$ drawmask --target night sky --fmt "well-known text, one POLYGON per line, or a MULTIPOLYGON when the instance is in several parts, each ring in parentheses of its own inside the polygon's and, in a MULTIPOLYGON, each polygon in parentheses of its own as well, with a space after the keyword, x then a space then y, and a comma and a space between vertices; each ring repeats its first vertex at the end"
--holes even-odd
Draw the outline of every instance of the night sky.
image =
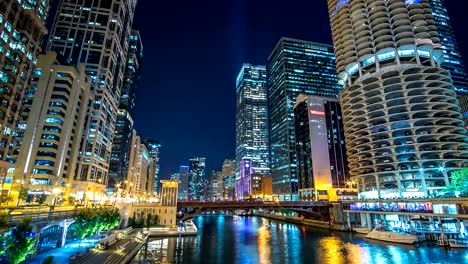
MULTIPOLYGON (((220 169, 224 158, 235 153, 235 80, 242 64, 246 62, 262 65, 266 64, 267 58, 279 39, 284 36, 332 44, 327 9, 326 0, 289 0, 285 1, 269 0, 184 0, 174 1, 152 0, 138 0, 134 27, 140 30, 143 39, 144 53, 142 84, 137 92, 135 124, 137 130, 141 135, 157 139, 162 143, 161 156, 161 178, 168 178, 170 173, 178 170, 178 166, 192 157, 198 156, 207 157, 207 174, 213 169, 220 169)), ((446 0, 458 42, 465 59, 465 65, 468 65, 468 42, 464 22, 468 5, 467 0, 446 0)))

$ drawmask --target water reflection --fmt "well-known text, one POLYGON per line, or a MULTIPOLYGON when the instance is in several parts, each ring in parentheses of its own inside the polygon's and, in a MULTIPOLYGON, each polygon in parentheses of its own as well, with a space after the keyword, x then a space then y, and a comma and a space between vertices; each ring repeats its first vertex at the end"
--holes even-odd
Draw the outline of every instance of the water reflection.
POLYGON ((212 216, 196 217, 194 221, 200 231, 198 237, 187 237, 156 239, 151 241, 141 249, 133 263, 218 263, 226 264, 231 263, 247 264, 252 263, 309 263, 340 264, 377 263, 387 264, 392 263, 408 263, 412 264, 427 263, 468 263, 468 250, 444 250, 437 247, 399 245, 368 240, 362 236, 310 228, 253 217, 212 216))

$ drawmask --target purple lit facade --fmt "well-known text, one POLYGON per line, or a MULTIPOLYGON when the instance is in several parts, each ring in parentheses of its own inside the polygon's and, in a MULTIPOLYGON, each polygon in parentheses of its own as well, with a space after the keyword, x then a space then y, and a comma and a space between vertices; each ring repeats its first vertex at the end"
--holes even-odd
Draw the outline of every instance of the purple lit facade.
POLYGON ((248 196, 252 195, 252 177, 255 172, 251 160, 242 160, 240 166, 240 171, 239 176, 236 180, 236 188, 235 186, 236 195, 238 199, 243 199, 248 196))

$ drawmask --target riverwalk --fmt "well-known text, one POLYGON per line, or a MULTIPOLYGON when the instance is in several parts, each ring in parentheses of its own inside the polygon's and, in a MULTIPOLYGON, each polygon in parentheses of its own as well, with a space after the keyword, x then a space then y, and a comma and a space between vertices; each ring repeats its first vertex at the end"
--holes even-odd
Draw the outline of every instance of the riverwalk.
POLYGON ((53 256, 53 263, 66 264, 64 263, 77 264, 124 264, 130 262, 145 243, 148 238, 157 237, 196 236, 198 231, 192 222, 191 225, 187 225, 183 228, 152 228, 134 229, 135 234, 125 236, 107 249, 101 250, 94 248, 100 239, 96 238, 85 239, 80 242, 78 240, 64 246, 35 256, 31 259, 22 263, 27 264, 42 264, 47 257, 53 256))

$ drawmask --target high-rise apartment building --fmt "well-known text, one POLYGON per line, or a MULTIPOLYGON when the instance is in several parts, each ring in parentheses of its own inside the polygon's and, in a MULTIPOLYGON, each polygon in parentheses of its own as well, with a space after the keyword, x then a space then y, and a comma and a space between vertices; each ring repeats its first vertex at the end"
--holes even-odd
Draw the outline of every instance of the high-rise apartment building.
POLYGON ((72 195, 80 199, 87 190, 78 188, 73 182, 73 176, 75 172, 79 147, 87 110, 87 102, 90 96, 90 89, 91 81, 85 72, 84 64, 77 67, 67 65, 66 61, 60 61, 55 52, 48 52, 44 55, 39 55, 38 62, 32 78, 31 85, 32 89, 27 93, 24 100, 22 118, 28 123, 21 127, 24 131, 16 147, 19 152, 15 170, 15 179, 21 179, 24 187, 28 188, 31 196, 42 195, 51 195, 55 188, 55 195, 59 192, 67 193, 70 189, 72 195))
POLYGON ((91 77, 94 96, 85 125, 78 166, 75 178, 79 181, 108 183, 108 174, 112 143, 122 87, 124 83, 129 45, 136 0, 92 0, 88 1, 76 0, 60 0, 47 47, 62 55, 72 64, 81 63, 85 65, 87 74, 91 77))
MULTIPOLYGON (((22 104, 26 94, 26 90, 30 89, 29 82, 32 76, 32 72, 36 65, 42 37, 47 33, 45 22, 49 7, 49 1, 24 1, 12 0, 6 1, 0 1, 0 161, 5 161, 0 163, 2 178, 8 169, 9 174, 8 179, 3 177, 1 182, 17 182, 11 179, 14 165, 8 163, 16 164, 17 154, 13 146, 17 145, 16 139, 20 133, 23 133, 27 122, 21 118, 22 104)), ((6 189, 2 189, 2 194, 9 191, 6 189)))
MULTIPOLYGON (((139 31, 135 30, 132 30, 129 41, 126 67, 123 86, 122 87, 121 94, 115 127, 115 132, 113 137, 112 148, 109 171, 109 178, 108 187, 113 188, 125 179, 127 172, 131 140, 133 127, 133 114, 135 106, 135 92, 139 83, 141 69, 140 68, 141 62, 143 55, 143 47, 139 31)), ((153 183, 152 186, 156 186, 158 185, 153 183)))
POLYGON ((181 165, 179 168, 179 177, 180 181, 179 186, 180 186, 179 197, 180 200, 186 200, 188 199, 189 181, 188 183, 189 177, 189 175, 190 167, 186 165, 181 165))
POLYGON ((429 0, 397 1, 386 1, 382 0, 366 1, 328 0, 328 6, 336 55, 338 76, 344 88, 340 95, 350 174, 358 184, 359 195, 364 198, 425 197, 438 195, 450 182, 450 172, 468 166, 468 139, 456 97, 455 89, 449 72, 441 67, 444 57, 443 50, 429 0))
POLYGON ((270 128, 271 166, 273 192, 280 200, 297 200, 297 175, 295 147, 294 118, 293 108, 297 98, 301 94, 332 97, 337 97, 340 90, 335 70, 335 58, 332 46, 308 41, 285 38, 281 38, 268 59, 268 105, 270 128))
POLYGON ((151 195, 152 191, 152 186, 148 186, 148 182, 153 182, 147 178, 150 177, 149 173, 151 161, 151 157, 150 156, 147 148, 143 141, 134 129, 132 135, 132 146, 130 154, 130 159, 126 183, 125 186, 126 191, 134 198, 140 198, 144 196, 151 195), (149 187, 151 190, 148 190, 149 187))
POLYGON ((200 200, 204 198, 205 186, 206 182, 205 175, 205 168, 206 158, 193 158, 189 160, 188 188, 188 200, 200 200))
POLYGON ((335 201, 340 198, 347 188, 353 188, 349 184, 349 173, 341 111, 337 98, 331 98, 300 95, 294 108, 297 161, 298 184, 299 200, 330 200, 335 201))
POLYGON ((270 173, 269 156, 269 137, 268 114, 267 89, 266 84, 266 70, 265 66, 253 66, 249 64, 244 64, 241 69, 238 75, 236 85, 237 104, 236 121, 236 162, 238 166, 236 173, 238 178, 242 169, 240 166, 242 160, 248 160, 252 161, 252 169, 257 173, 266 175, 270 173))
POLYGON ((432 13, 442 47, 444 59, 442 67, 448 70, 451 74, 455 89, 457 93, 468 93, 468 77, 456 39, 451 24, 447 9, 445 4, 445 0, 428 0, 432 8, 432 13))

